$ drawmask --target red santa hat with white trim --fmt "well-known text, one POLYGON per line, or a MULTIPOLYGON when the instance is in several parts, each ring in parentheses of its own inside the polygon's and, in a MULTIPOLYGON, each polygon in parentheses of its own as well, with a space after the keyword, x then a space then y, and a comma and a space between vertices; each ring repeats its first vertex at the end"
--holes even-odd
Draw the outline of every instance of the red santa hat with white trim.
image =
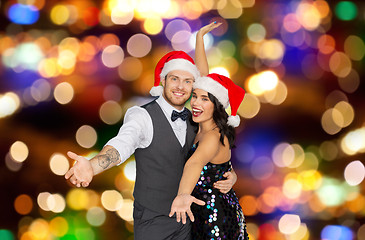
POLYGON ((231 108, 231 114, 228 118, 227 124, 231 126, 236 127, 240 124, 240 118, 237 114, 237 111, 244 97, 245 92, 242 88, 237 85, 229 78, 219 74, 213 73, 206 76, 200 77, 195 80, 193 87, 194 89, 198 88, 208 92, 216 97, 218 101, 222 104, 224 108, 227 108, 230 104, 231 108))
POLYGON ((183 70, 191 73, 196 80, 200 75, 199 71, 195 65, 194 60, 186 53, 182 51, 173 51, 168 53, 160 59, 156 66, 155 70, 154 81, 154 85, 150 91, 151 96, 158 96, 162 94, 164 88, 160 84, 161 79, 164 79, 168 73, 174 70, 183 70))

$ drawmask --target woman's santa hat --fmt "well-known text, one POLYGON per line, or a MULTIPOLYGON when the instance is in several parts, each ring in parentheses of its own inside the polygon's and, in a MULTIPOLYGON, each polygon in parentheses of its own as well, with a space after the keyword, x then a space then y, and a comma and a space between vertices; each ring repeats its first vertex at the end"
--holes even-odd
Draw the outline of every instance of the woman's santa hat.
POLYGON ((160 59, 156 66, 154 80, 155 80, 154 85, 150 91, 151 96, 158 96, 162 94, 164 88, 160 84, 161 79, 164 79, 168 73, 174 70, 181 70, 186 71, 190 73, 194 76, 194 79, 197 79, 200 75, 199 71, 195 65, 194 60, 186 53, 182 51, 173 51, 168 53, 160 59))
POLYGON ((218 101, 222 104, 224 108, 227 108, 230 104, 231 108, 231 116, 229 116, 227 121, 228 125, 235 127, 239 125, 240 121, 240 117, 237 115, 237 111, 244 97, 245 92, 242 88, 237 85, 229 78, 225 76, 213 73, 206 76, 200 77, 194 81, 193 89, 201 89, 208 92, 216 97, 218 101))

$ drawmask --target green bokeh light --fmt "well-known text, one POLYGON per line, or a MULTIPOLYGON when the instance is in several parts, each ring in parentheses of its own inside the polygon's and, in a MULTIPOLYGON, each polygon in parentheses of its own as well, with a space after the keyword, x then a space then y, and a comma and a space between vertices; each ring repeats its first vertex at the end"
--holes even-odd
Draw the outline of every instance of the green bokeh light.
POLYGON ((11 231, 4 229, 0 229, 0 239, 3 240, 14 240, 14 237, 11 231))
POLYGON ((358 13, 358 9, 356 5, 353 2, 349 1, 341 1, 336 5, 335 12, 336 16, 340 19, 344 21, 349 21, 355 19, 358 13))

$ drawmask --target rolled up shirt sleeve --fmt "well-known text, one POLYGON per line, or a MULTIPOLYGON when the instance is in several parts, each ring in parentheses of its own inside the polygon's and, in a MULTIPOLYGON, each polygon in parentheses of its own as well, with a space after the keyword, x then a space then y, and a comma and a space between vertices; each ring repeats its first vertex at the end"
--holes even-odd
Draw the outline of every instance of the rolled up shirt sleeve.
POLYGON ((120 129, 117 135, 106 143, 105 146, 108 145, 113 147, 120 153, 121 161, 118 165, 126 161, 134 152, 138 148, 146 148, 151 144, 153 135, 153 129, 152 120, 150 116, 147 111, 143 107, 135 106, 128 109, 125 115, 123 124, 120 129))

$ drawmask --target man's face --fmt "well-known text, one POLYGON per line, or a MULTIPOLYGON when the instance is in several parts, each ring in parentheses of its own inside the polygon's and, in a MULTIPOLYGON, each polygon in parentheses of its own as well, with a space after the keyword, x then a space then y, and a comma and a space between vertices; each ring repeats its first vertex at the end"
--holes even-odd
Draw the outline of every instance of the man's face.
POLYGON ((167 74, 166 79, 162 79, 162 84, 164 88, 163 96, 169 104, 179 110, 183 108, 187 100, 190 98, 192 90, 194 79, 193 75, 189 72, 181 70, 173 70, 167 74))

